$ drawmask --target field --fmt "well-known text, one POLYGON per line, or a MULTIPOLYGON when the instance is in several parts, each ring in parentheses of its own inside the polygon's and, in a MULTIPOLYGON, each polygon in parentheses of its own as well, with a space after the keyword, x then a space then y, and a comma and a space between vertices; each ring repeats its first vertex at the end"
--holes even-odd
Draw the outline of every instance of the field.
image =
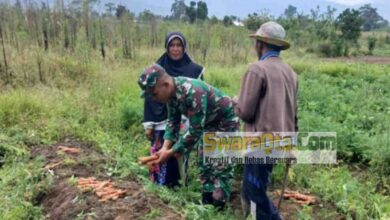
MULTIPOLYGON (((148 142, 144 136, 142 127, 143 101, 136 81, 143 68, 152 63, 163 53, 163 38, 166 32, 172 30, 182 30, 193 44, 189 46, 189 52, 194 59, 206 67, 205 81, 232 96, 238 95, 240 80, 250 63, 257 60, 252 50, 253 43, 246 37, 249 32, 242 27, 206 26, 194 26, 186 24, 167 22, 160 24, 155 46, 147 42, 151 38, 132 41, 132 57, 123 57, 122 47, 114 43, 106 45, 104 60, 99 50, 91 49, 85 39, 81 38, 74 48, 66 50, 57 41, 52 48, 45 50, 34 44, 22 32, 18 32, 20 48, 16 47, 10 36, 4 44, 8 62, 8 69, 1 68, 0 111, 0 219, 59 219, 93 219, 98 216, 102 218, 111 219, 127 216, 144 219, 160 219, 168 216, 172 219, 240 219, 237 197, 239 189, 235 188, 236 195, 229 208, 222 212, 217 212, 214 208, 200 204, 199 182, 196 177, 197 170, 194 165, 190 168, 191 180, 188 188, 171 190, 153 185, 148 179, 147 170, 137 164, 137 157, 148 155, 148 142), (94 176, 101 180, 109 179, 128 191, 126 196, 116 201, 103 204, 90 192, 84 193, 77 191, 77 178, 94 176), (76 156, 56 152, 59 145, 79 147, 83 152, 76 156), (204 36, 197 40, 199 30, 208 30, 211 41, 207 43, 204 36), (62 162, 50 171, 44 167, 58 162, 62 162), (67 213, 60 213, 55 209, 61 206, 66 207, 67 213)), ((299 131, 326 131, 337 132, 338 165, 294 165, 288 177, 288 189, 303 192, 317 197, 320 202, 311 206, 300 206, 291 201, 283 201, 282 215, 287 219, 390 219, 390 61, 390 45, 384 43, 374 51, 374 56, 326 59, 307 52, 307 48, 296 46, 282 54, 283 60, 292 66, 299 76, 299 131)), ((273 173, 270 192, 275 199, 283 178, 283 166, 277 166, 273 173)), ((148 36, 149 25, 139 32, 148 36)), ((235 179, 238 186, 241 177, 238 171, 235 179)))

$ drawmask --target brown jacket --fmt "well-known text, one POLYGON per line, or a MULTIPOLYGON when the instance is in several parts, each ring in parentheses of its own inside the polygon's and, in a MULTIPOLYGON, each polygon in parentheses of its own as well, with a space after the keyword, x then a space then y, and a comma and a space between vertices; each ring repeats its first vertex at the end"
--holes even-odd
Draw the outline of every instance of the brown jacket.
POLYGON ((298 131, 297 112, 297 94, 298 84, 297 75, 290 66, 282 62, 281 58, 275 57, 270 57, 268 59, 251 64, 242 80, 241 90, 235 108, 235 113, 245 122, 244 131, 249 132, 291 132, 298 131))

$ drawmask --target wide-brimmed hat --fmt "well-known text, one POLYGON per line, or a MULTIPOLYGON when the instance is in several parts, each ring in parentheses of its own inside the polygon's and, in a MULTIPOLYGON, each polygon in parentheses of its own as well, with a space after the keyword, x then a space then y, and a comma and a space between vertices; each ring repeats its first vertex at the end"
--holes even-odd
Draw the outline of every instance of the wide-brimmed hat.
POLYGON ((271 21, 272 22, 267 22, 261 25, 260 27, 255 34, 248 35, 252 38, 254 38, 269 44, 280 47, 282 50, 286 50, 290 47, 290 43, 288 43, 285 39, 286 33, 284 28, 279 24, 271 21))

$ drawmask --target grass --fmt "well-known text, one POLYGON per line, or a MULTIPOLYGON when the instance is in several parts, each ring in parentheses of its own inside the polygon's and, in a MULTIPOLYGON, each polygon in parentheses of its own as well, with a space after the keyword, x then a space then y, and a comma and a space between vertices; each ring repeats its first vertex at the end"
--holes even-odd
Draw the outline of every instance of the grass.
POLYGON ((387 196, 376 193, 376 181, 368 176, 364 179, 353 175, 347 166, 327 167, 317 167, 302 165, 298 165, 293 169, 294 175, 293 181, 296 186, 307 188, 313 193, 319 195, 322 201, 329 202, 335 205, 338 212, 351 219, 380 219, 388 217, 390 210, 390 200, 387 196), (304 175, 308 173, 311 175, 304 175))
POLYGON ((17 219, 40 219, 42 214, 42 209, 38 206, 36 206, 38 197, 49 188, 52 178, 43 171, 43 161, 38 159, 32 161, 22 160, 16 161, 13 163, 8 163, 0 169, 0 186, 2 190, 0 192, 0 219, 8 220, 17 219))
MULTIPOLYGON (((143 48, 134 60, 115 59, 115 53, 108 53, 106 61, 101 61, 97 54, 91 54, 87 62, 82 62, 85 53, 74 56, 53 51, 43 55, 46 80, 44 84, 37 81, 33 66, 34 59, 12 61, 18 84, 15 88, 1 88, 0 93, 0 164, 4 164, 0 169, 0 219, 42 219, 42 210, 36 203, 35 198, 50 185, 50 176, 46 176, 42 169, 42 160, 28 160, 28 147, 37 144, 50 144, 67 136, 73 136, 92 143, 108 157, 106 168, 108 174, 123 177, 134 176, 141 179, 148 190, 156 193, 159 197, 184 213, 190 219, 235 219, 232 209, 220 214, 211 207, 199 205, 200 196, 198 183, 195 179, 195 169, 191 170, 194 180, 189 188, 175 191, 153 185, 147 179, 147 171, 136 164, 136 157, 148 154, 148 141, 144 138, 141 124, 143 104, 136 81, 140 71, 160 54, 160 50, 143 48), (23 75, 29 70, 27 80, 23 82, 23 75)), ((388 136, 390 116, 389 81, 390 66, 382 65, 331 63, 323 62, 300 51, 291 51, 282 56, 298 72, 300 81, 299 106, 300 131, 336 131, 338 135, 338 154, 341 164, 335 167, 296 166, 289 180, 292 186, 308 189, 336 207, 334 211, 322 210, 332 216, 336 213, 353 219, 378 219, 389 218, 388 181, 390 158, 388 136), (369 181, 365 181, 357 176, 348 168, 353 165, 362 165, 369 181)), ((225 61, 208 64, 205 76, 206 81, 232 96, 238 93, 240 85, 240 79, 246 70, 248 64, 224 65, 225 61)), ((308 219, 316 215, 310 207, 305 207, 297 214, 300 219, 308 219)), ((281 179, 282 172, 275 171, 273 179, 277 181, 281 179)), ((158 216, 161 211, 155 210, 150 213, 150 217, 158 216)), ((24 57, 34 56, 34 54, 25 52, 24 57)), ((217 54, 223 52, 213 51, 217 54)))

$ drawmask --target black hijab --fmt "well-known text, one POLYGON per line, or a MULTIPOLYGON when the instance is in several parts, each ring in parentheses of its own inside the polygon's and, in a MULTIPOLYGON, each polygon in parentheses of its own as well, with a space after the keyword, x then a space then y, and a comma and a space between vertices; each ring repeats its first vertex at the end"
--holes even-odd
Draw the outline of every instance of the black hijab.
MULTIPOLYGON (((179 32, 170 32, 166 37, 165 44, 166 52, 158 59, 157 63, 163 67, 169 75, 174 77, 181 76, 192 78, 204 78, 201 76, 203 69, 203 67, 193 62, 189 56, 186 52, 186 48, 187 44, 185 37, 179 32), (181 59, 176 61, 171 59, 168 54, 169 44, 175 39, 179 39, 182 43, 184 49, 184 53, 181 59)), ((156 102, 149 98, 146 98, 144 108, 144 122, 159 122, 163 121, 167 119, 167 109, 166 105, 156 102)))
POLYGON ((171 32, 166 36, 165 43, 166 52, 158 59, 157 63, 163 67, 169 75, 174 77, 181 76, 193 78, 199 78, 202 72, 203 67, 193 62, 189 56, 186 52, 187 43, 185 37, 179 32, 171 32), (184 51, 183 57, 179 60, 174 60, 169 57, 168 53, 169 45, 174 39, 179 39, 183 45, 184 51))

